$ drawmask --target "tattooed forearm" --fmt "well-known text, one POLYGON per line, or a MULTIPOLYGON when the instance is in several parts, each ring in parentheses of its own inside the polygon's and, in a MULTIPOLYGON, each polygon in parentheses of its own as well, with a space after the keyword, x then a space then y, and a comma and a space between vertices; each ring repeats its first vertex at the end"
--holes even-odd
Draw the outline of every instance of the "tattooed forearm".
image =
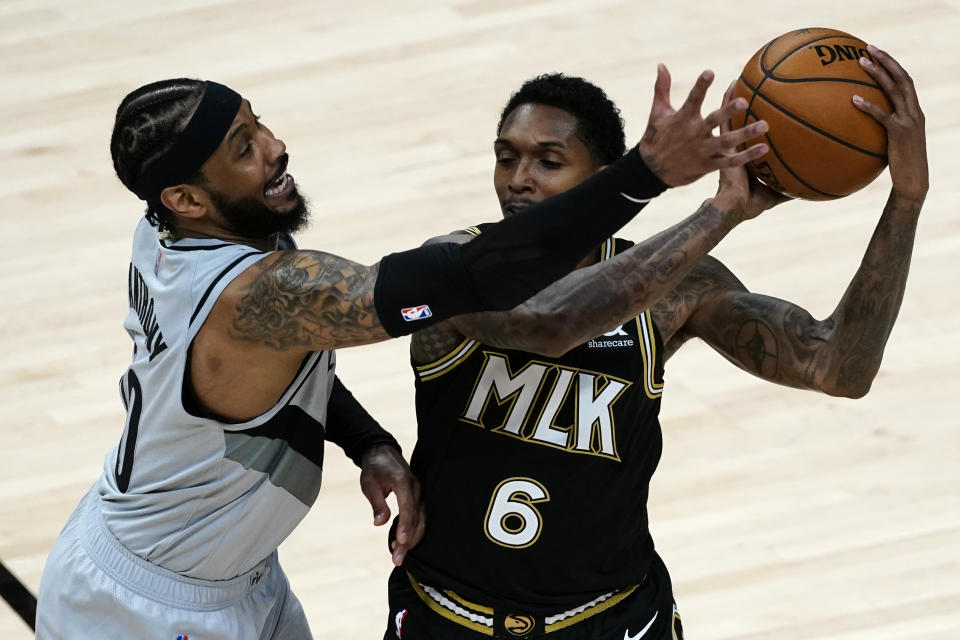
MULTIPOLYGON (((905 288, 920 203, 891 196, 860 266, 834 313, 827 319, 818 321, 803 309, 789 302, 749 292, 717 262, 704 261, 670 296, 674 313, 683 313, 690 305, 696 308, 683 328, 700 337, 738 366, 765 379, 789 386, 817 389, 833 395, 859 397, 867 392, 879 368, 885 345, 896 319, 905 288)), ((654 317, 668 323, 671 317, 657 304, 654 317)))
POLYGON ((512 312, 475 314, 452 320, 456 327, 465 335, 495 346, 527 350, 550 355, 558 355, 641 313, 674 287, 698 261, 726 235, 739 220, 729 212, 720 210, 708 200, 698 211, 681 222, 607 261, 576 271, 555 283, 512 312))
POLYGON ((373 296, 377 267, 366 267, 329 254, 313 251, 281 251, 275 260, 261 264, 261 269, 236 307, 231 332, 234 338, 261 343, 280 351, 293 348, 326 349, 374 342, 389 337, 381 326, 374 308, 373 296))
POLYGON ((892 192, 859 269, 833 315, 836 325, 836 342, 838 350, 832 375, 839 389, 865 393, 879 368, 884 349, 897 317, 906 286, 918 218, 922 201, 901 198, 896 192, 892 192))

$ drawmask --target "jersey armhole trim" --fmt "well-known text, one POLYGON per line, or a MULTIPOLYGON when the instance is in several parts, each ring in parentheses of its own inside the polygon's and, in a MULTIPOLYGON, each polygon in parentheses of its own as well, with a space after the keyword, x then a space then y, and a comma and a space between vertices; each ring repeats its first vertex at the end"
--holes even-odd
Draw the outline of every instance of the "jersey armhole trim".
POLYGON ((643 383, 645 394, 651 399, 657 399, 662 396, 663 388, 663 381, 656 381, 657 343, 656 331, 653 324, 649 308, 636 318, 638 334, 642 341, 641 348, 641 353, 643 361, 643 383))
MULTIPOLYGON (((240 263, 247 259, 252 257, 265 255, 266 252, 258 251, 253 251, 245 253, 233 261, 214 278, 205 291, 193 312, 189 320, 188 326, 192 326, 198 315, 204 307, 205 304, 218 283, 240 263)), ((228 281, 225 286, 229 284, 228 281)))
POLYGON ((456 367, 468 358, 477 348, 481 344, 476 340, 467 338, 462 341, 448 353, 439 359, 431 363, 417 366, 416 371, 418 378, 422 381, 430 380, 440 376, 456 367))

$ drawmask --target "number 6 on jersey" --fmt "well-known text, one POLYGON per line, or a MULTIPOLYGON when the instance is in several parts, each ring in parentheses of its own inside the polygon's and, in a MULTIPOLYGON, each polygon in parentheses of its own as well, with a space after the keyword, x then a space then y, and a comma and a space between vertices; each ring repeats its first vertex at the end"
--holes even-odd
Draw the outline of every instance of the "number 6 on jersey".
POLYGON ((539 512, 533 505, 537 503, 549 501, 550 497, 545 487, 531 478, 511 478, 501 482, 495 490, 487 511, 485 522, 485 531, 488 537, 497 544, 512 548, 525 548, 535 543, 539 536, 542 526, 542 520, 539 512))

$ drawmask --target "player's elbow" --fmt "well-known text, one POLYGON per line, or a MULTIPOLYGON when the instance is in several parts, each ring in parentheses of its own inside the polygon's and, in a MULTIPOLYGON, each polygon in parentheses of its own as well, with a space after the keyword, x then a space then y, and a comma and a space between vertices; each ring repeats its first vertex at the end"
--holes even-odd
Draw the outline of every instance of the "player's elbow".
POLYGON ((826 393, 835 397, 842 397, 852 399, 860 399, 867 395, 871 388, 876 373, 870 375, 851 377, 841 377, 833 384, 822 389, 826 393))

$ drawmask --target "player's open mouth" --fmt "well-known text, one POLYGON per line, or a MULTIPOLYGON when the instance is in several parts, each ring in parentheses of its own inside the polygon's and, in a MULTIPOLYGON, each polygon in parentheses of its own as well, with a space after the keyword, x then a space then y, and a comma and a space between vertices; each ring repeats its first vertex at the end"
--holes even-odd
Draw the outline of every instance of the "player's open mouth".
POLYGON ((291 175, 284 171, 275 179, 270 182, 264 190, 264 195, 269 198, 276 197, 284 197, 290 194, 295 187, 295 181, 291 175))

